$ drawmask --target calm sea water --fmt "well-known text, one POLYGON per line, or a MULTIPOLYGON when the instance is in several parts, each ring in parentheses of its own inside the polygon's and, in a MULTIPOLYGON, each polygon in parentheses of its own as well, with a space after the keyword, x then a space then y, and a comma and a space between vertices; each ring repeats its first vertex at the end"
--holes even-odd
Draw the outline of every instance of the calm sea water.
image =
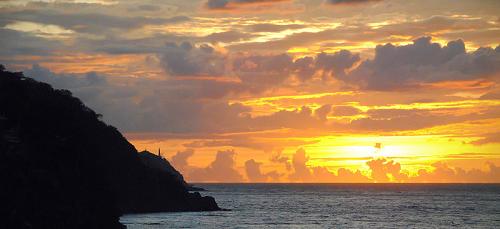
POLYGON ((424 227, 437 228, 461 227, 466 228, 500 228, 500 185, 425 184, 288 184, 197 184, 208 190, 202 194, 215 197, 220 207, 230 209, 232 211, 144 214, 126 215, 121 218, 121 222, 131 229, 140 228, 319 228, 352 227, 375 228, 379 227, 406 228, 424 227))

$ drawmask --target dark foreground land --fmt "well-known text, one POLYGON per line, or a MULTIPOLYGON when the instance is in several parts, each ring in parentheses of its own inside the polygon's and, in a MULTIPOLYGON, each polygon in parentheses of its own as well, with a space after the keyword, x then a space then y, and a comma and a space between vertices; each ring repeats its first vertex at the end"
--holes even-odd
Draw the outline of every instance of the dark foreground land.
POLYGON ((203 197, 198 193, 189 193, 187 185, 179 174, 173 173, 169 170, 147 165, 145 160, 117 129, 102 122, 99 115, 87 107, 67 90, 55 90, 50 85, 27 78, 20 73, 7 72, 1 67, 0 72, 0 185, 2 189, 0 193, 0 218, 3 228, 123 228, 118 219, 122 214, 173 211, 205 211, 220 210, 213 197, 203 197))

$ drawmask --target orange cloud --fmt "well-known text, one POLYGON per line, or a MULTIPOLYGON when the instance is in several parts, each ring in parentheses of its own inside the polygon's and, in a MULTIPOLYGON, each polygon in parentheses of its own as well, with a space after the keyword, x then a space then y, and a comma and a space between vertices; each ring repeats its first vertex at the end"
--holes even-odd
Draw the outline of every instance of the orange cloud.
POLYGON ((249 182, 266 182, 270 181, 274 182, 279 181, 280 176, 282 175, 275 171, 273 171, 266 173, 262 173, 260 168, 262 164, 262 163, 257 162, 253 159, 252 159, 245 161, 245 169, 247 177, 249 182))
POLYGON ((433 170, 429 172, 429 171, 422 169, 418 171, 418 176, 409 178, 411 182, 438 183, 500 183, 500 167, 499 167, 492 163, 487 163, 488 169, 487 171, 476 169, 466 171, 460 168, 453 168, 449 166, 443 162, 437 162, 432 164, 433 170))
POLYGON ((398 163, 391 160, 388 160, 384 158, 375 159, 371 160, 366 163, 369 167, 371 171, 371 177, 374 181, 379 182, 385 183, 387 182, 405 180, 408 175, 401 173, 401 165, 398 163))
POLYGON ((487 134, 480 139, 472 142, 471 143, 475 145, 480 145, 494 143, 500 143, 500 132, 494 132, 496 133, 491 133, 487 134))
POLYGON ((370 182, 371 180, 362 174, 359 170, 354 172, 348 169, 340 168, 337 170, 337 174, 330 172, 326 167, 316 166, 308 166, 307 164, 310 158, 309 157, 304 149, 300 148, 296 152, 293 156, 292 161, 293 172, 288 177, 290 181, 295 182, 322 182, 333 183, 337 182, 342 183, 361 183, 370 182))
POLYGON ((181 171, 189 171, 192 169, 188 164, 188 158, 189 158, 194 155, 194 150, 192 149, 185 149, 187 150, 177 152, 172 158, 171 161, 174 167, 181 171))
POLYGON ((192 182, 239 182, 243 181, 242 175, 236 170, 235 165, 235 157, 236 153, 232 150, 227 150, 225 151, 219 151, 217 152, 215 160, 210 163, 211 164, 204 168, 193 168, 187 172, 187 178, 192 182))
POLYGON ((416 174, 411 174, 402 168, 401 164, 393 159, 381 157, 375 158, 352 158, 354 159, 365 160, 368 167, 366 171, 348 169, 344 166, 337 168, 335 172, 325 166, 318 166, 311 162, 311 158, 303 148, 299 148, 290 158, 284 156, 279 153, 275 154, 268 162, 259 162, 254 159, 249 159, 244 162, 242 170, 236 165, 242 162, 236 160, 236 154, 235 150, 217 151, 215 160, 205 167, 194 167, 187 162, 189 158, 196 157, 193 150, 178 151, 171 159, 172 163, 184 176, 188 182, 294 182, 317 183, 496 183, 500 182, 500 167, 491 162, 486 163, 487 170, 475 169, 466 170, 459 167, 452 167, 442 160, 431 164, 430 168, 425 169, 421 168, 416 174), (274 166, 276 162, 290 167, 283 171, 274 166))

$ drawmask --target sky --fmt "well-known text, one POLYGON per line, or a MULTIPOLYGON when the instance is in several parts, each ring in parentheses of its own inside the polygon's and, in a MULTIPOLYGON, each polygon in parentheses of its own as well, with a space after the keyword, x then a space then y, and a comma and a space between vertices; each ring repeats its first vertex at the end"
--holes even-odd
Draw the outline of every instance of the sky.
POLYGON ((182 173, 189 182, 500 182, 500 16, 500 1, 494 0, 159 0, 54 0, 48 1, 0 0, 0 62, 10 70, 23 71, 25 75, 70 91, 103 117, 103 121, 117 127, 138 150, 159 151, 182 173))

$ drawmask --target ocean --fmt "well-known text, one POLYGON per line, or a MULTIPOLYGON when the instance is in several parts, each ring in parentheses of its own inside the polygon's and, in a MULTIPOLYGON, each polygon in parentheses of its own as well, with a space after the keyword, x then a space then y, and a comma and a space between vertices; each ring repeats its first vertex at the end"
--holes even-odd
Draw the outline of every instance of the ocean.
POLYGON ((229 211, 137 214, 121 216, 120 221, 130 229, 157 228, 354 228, 500 228, 500 184, 197 184, 196 186, 207 189, 201 194, 213 196, 221 208, 231 209, 229 211))

